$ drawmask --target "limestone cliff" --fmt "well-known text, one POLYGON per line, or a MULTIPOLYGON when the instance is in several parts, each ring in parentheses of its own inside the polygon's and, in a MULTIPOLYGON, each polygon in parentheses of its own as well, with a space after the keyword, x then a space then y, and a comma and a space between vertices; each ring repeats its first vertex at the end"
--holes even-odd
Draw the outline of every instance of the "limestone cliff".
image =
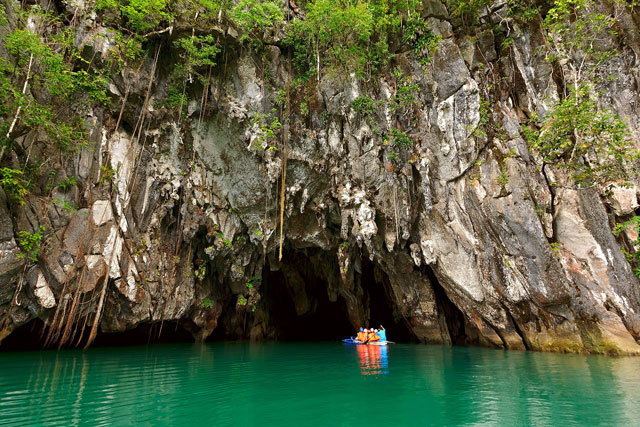
MULTIPOLYGON (((508 15, 508 3, 497 1, 483 9, 475 26, 461 28, 439 0, 428 0, 420 12, 439 41, 428 64, 421 64, 410 49, 397 48, 390 70, 364 80, 344 72, 323 72, 309 79, 282 104, 283 90, 295 81, 288 49, 276 33, 257 54, 230 26, 206 30, 221 39, 223 48, 205 83, 189 92, 182 112, 158 106, 168 95, 171 70, 180 59, 171 40, 199 29, 177 19, 169 30, 146 38, 146 54, 137 67, 124 67, 110 79, 107 104, 79 107, 90 144, 62 157, 41 130, 18 131, 2 165, 23 166, 28 156, 60 171, 54 182, 76 177, 76 186, 47 186, 46 176, 36 179, 23 205, 0 193, 0 317, 4 336, 36 318, 44 321, 43 343, 84 346, 93 324, 103 332, 121 332, 145 324, 171 322, 189 330, 197 341, 215 334, 228 338, 278 339, 283 325, 324 311, 356 328, 378 319, 376 309, 383 297, 395 321, 421 342, 436 344, 477 344, 499 348, 602 353, 640 354, 640 284, 625 253, 634 252, 634 230, 613 234, 616 225, 633 218, 639 205, 636 185, 554 186, 567 171, 542 164, 523 137, 523 127, 534 114, 544 115, 563 92, 563 68, 571 64, 547 61, 540 48, 549 42, 540 17, 524 22, 508 15), (43 225, 45 239, 35 262, 20 256, 19 231, 36 232, 43 225), (399 128, 410 138, 409 149, 398 150, 392 140, 391 128, 399 128), (394 108, 393 103, 403 88, 413 88, 411 102, 394 108), (372 99, 373 111, 354 108, 355 99, 372 99), (282 317, 283 298, 294 308, 289 320, 282 317), (279 260, 281 201, 283 205, 283 251, 279 260), (283 126, 270 126, 277 115, 283 126)), ((602 79, 598 104, 623 116, 635 139, 640 128, 640 14, 630 6, 602 4, 617 9, 618 32, 604 41, 617 49, 603 68, 616 79, 602 79)), ((111 42, 109 29, 96 23, 96 15, 81 13, 86 4, 69 0, 53 7, 76 27, 74 43, 93 62, 105 59, 111 42)), ((4 34, 15 24, 10 13, 4 34)))

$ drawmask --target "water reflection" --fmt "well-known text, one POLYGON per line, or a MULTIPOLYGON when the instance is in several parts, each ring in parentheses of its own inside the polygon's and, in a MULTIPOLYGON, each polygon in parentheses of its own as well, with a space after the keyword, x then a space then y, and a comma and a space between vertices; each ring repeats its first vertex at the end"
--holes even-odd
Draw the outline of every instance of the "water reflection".
POLYGON ((387 346, 363 345, 356 345, 360 359, 361 375, 375 375, 388 374, 388 350, 387 346))
POLYGON ((156 346, 145 348, 95 349, 85 352, 0 353, 0 426, 35 425, 278 425, 338 425, 407 425, 411 424, 452 425, 636 425, 640 415, 640 359, 561 355, 479 349, 400 345, 388 346, 346 346, 335 343, 288 343, 253 345, 241 343, 217 343, 203 346, 156 346), (382 396, 386 400, 384 413, 361 411, 382 396))

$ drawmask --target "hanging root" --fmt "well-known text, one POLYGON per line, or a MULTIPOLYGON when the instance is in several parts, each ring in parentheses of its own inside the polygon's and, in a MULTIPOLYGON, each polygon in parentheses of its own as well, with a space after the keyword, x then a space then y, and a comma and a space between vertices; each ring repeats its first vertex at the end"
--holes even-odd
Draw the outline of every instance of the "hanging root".
POLYGON ((13 308, 18 304, 17 298, 22 288, 27 267, 27 264, 25 264, 22 271, 19 282, 17 286, 6 314, 2 321, 0 331, 0 342, 2 342, 2 339, 8 335, 9 335, 9 329, 10 317, 12 313, 13 308))
MULTIPOLYGON (((283 134, 283 142, 284 148, 283 153, 282 174, 282 178, 280 196, 280 231, 279 254, 278 261, 282 260, 283 252, 283 243, 284 239, 283 228, 284 217, 285 197, 285 193, 286 173, 287 167, 289 127, 290 107, 290 82, 287 85, 287 112, 286 123, 283 134)), ((291 68, 291 57, 289 53, 289 65, 291 68)))

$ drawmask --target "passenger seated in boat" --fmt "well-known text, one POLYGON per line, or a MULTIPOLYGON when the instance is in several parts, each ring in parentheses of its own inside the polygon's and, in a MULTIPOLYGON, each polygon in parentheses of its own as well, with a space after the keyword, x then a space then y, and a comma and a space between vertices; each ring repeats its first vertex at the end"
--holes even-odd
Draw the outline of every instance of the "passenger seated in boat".
POLYGON ((357 333, 356 338, 357 341, 364 342, 366 338, 365 330, 362 328, 359 329, 361 330, 357 333))
POLYGON ((377 331, 377 335, 379 336, 379 340, 382 341, 387 341, 386 332, 385 328, 381 325, 380 328, 381 329, 377 331))
POLYGON ((367 342, 375 342, 380 340, 380 337, 377 335, 376 330, 372 329, 371 329, 368 334, 367 337, 367 342))

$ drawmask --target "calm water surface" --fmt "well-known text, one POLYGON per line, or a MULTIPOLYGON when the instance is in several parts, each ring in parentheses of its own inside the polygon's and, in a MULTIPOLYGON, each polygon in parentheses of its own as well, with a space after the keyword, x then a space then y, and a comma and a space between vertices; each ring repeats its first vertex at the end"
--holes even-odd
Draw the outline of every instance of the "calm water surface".
POLYGON ((640 421, 640 359, 498 351, 476 348, 453 348, 398 344, 384 349, 330 343, 275 343, 269 344, 213 343, 204 345, 163 345, 146 347, 98 348, 87 351, 0 353, 0 425, 217 425, 477 425, 637 425, 640 421))

